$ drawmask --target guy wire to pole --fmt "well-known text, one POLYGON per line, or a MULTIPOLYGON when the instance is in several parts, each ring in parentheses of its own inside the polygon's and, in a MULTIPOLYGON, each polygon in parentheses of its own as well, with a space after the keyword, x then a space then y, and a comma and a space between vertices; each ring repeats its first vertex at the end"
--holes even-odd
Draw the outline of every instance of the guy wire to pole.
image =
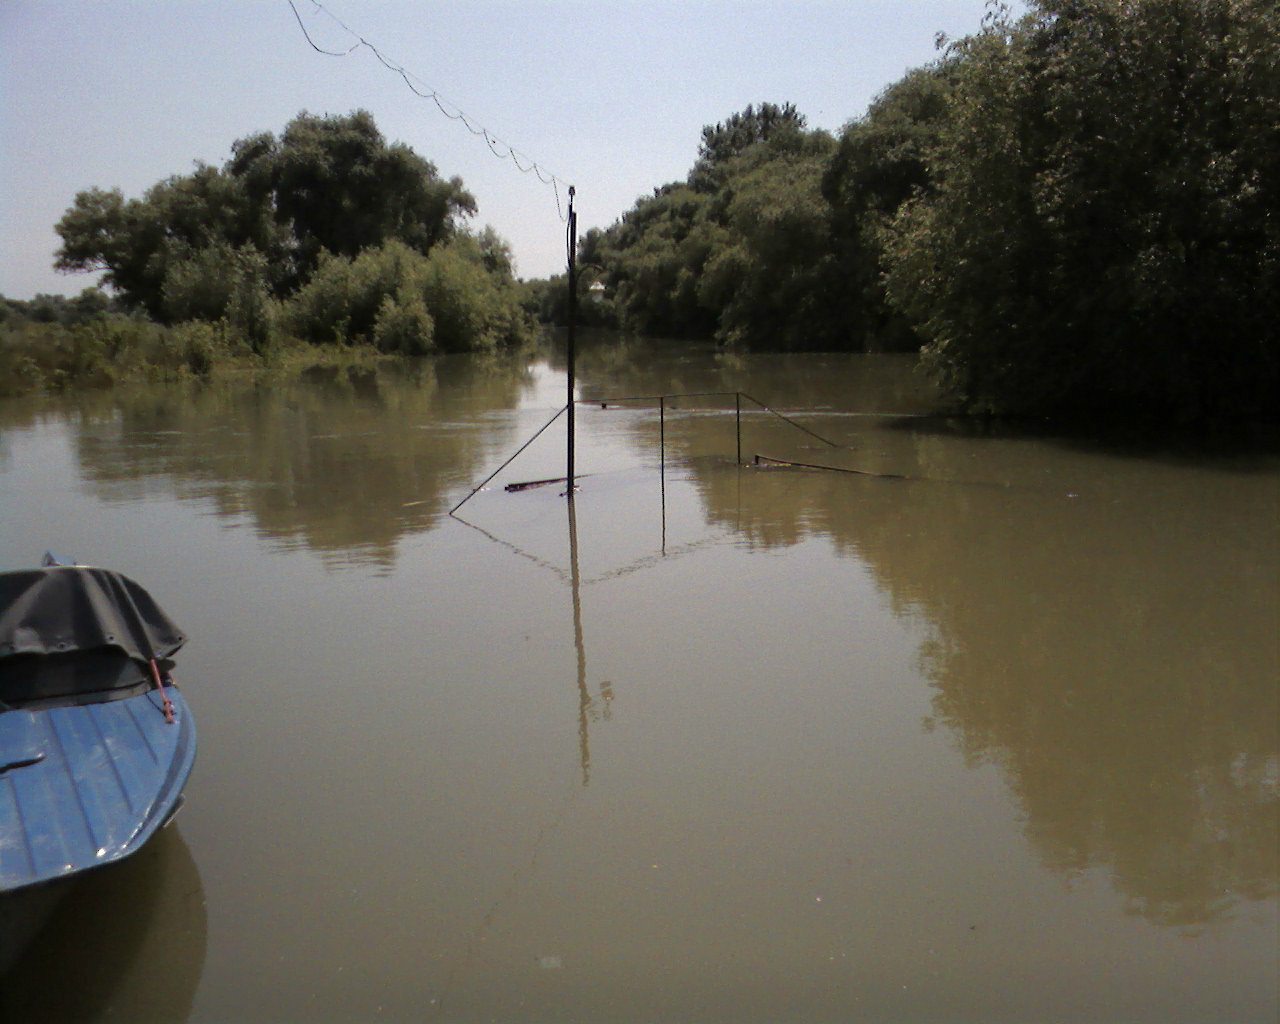
POLYGON ((452 516, 468 501, 521 454, 525 450, 567 410, 568 406, 561 406, 554 415, 515 452, 450 510, 448 514, 452 516))

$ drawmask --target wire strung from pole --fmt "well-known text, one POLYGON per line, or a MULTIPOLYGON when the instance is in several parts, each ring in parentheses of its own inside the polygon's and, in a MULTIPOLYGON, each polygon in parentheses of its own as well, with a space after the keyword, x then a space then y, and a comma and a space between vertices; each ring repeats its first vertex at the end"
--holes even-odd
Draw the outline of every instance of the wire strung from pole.
POLYGON ((327 50, 321 47, 312 39, 305 26, 298 11, 291 0, 289 0, 289 4, 293 12, 301 30, 306 40, 316 52, 330 56, 339 57, 343 57, 348 55, 360 45, 358 41, 345 51, 333 51, 327 50))
POLYGON ((841 447, 833 441, 800 424, 793 419, 771 408, 756 398, 744 392, 738 392, 741 396, 758 406, 764 411, 772 415, 820 441, 830 447, 834 448, 841 447))
POLYGON ((452 516, 468 501, 521 454, 547 429, 562 415, 570 408, 566 405, 560 407, 558 411, 512 455, 479 484, 472 489, 470 493, 449 510, 448 515, 452 516))
POLYGON ((347 50, 339 51, 326 49, 317 44, 308 30, 293 0, 287 1, 307 42, 317 53, 339 58, 348 56, 361 47, 368 49, 385 68, 399 75, 409 89, 420 98, 431 100, 446 118, 461 123, 470 134, 483 138, 491 153, 500 160, 509 160, 521 174, 533 174, 541 183, 552 187, 559 219, 567 224, 568 217, 563 208, 560 192, 561 184, 571 188, 568 182, 494 134, 433 88, 406 68, 392 60, 377 47, 331 12, 318 0, 310 0, 314 9, 325 15, 356 40, 347 50))

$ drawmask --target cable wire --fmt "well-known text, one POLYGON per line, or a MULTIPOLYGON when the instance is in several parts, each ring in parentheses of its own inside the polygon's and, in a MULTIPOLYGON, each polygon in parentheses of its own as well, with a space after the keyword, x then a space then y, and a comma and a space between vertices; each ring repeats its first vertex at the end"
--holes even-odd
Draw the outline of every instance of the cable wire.
POLYGON ((343 52, 332 51, 324 49, 317 45, 311 37, 306 28, 299 13, 291 0, 289 0, 289 4, 293 12, 301 30, 306 40, 316 52, 326 55, 337 57, 341 57, 346 56, 356 49, 359 43, 354 44, 347 50, 343 52))
POLYGON ((572 188, 565 180, 521 153, 528 165, 522 165, 515 148, 469 116, 461 107, 449 100, 402 65, 398 64, 362 35, 350 27, 317 0, 311 0, 314 10, 325 15, 356 41, 345 51, 328 50, 318 45, 309 32, 293 0, 287 0, 307 43, 318 53, 334 57, 345 57, 362 47, 369 50, 383 67, 399 75, 411 92, 423 99, 430 99, 447 119, 460 122, 470 134, 483 138, 491 153, 500 160, 509 159, 521 174, 533 174, 542 184, 552 186, 558 218, 567 225, 568 218, 561 203, 560 188, 562 184, 572 188), (454 114, 445 107, 453 107, 454 114))

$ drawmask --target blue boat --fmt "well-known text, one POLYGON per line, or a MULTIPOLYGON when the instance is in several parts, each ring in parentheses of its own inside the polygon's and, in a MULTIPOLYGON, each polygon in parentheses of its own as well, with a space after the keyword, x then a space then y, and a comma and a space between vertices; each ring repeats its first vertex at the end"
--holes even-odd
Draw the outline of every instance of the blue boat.
POLYGON ((142 587, 113 570, 48 564, 40 569, 0 573, 0 895, 26 889, 119 861, 144 845, 177 811, 196 754, 196 731, 188 705, 172 681, 172 656, 187 639, 142 587))

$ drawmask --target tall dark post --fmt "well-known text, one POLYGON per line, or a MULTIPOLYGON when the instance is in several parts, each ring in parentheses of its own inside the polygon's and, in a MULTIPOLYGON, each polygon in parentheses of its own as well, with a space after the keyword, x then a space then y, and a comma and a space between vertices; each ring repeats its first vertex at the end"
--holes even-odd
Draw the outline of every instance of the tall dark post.
POLYGON ((742 463, 741 442, 741 392, 735 392, 735 423, 737 447, 737 462, 740 467, 742 463))
POLYGON ((665 396, 659 396, 660 424, 660 473, 661 505, 662 555, 666 553, 665 487, 665 396))
POLYGON ((569 500, 573 501, 575 486, 575 330, 577 300, 576 277, 576 213, 573 207, 576 188, 570 186, 568 192, 568 204, 567 251, 568 271, 567 354, 567 425, 566 494, 569 500))

